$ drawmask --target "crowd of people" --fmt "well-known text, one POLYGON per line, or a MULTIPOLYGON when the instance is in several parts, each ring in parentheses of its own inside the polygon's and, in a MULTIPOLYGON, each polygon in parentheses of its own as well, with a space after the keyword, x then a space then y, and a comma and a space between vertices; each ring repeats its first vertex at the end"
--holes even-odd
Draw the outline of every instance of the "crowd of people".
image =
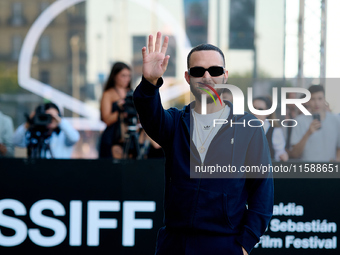
MULTIPOLYGON (((308 162, 312 161, 317 162, 325 162, 340 161, 340 115, 332 112, 325 98, 325 91, 323 86, 319 85, 311 85, 308 90, 311 94, 311 99, 303 105, 312 115, 304 115, 299 108, 292 104, 287 105, 287 113, 285 117, 287 121, 286 127, 278 126, 278 122, 269 123, 268 119, 278 119, 275 113, 268 116, 262 115, 254 115, 260 120, 264 122, 264 128, 273 160, 278 161, 296 160, 308 162)), ((260 110, 267 110, 272 106, 272 102, 269 96, 255 98, 253 101, 254 108, 260 110)), ((293 93, 288 96, 291 98, 303 98, 305 95, 300 96, 293 93)))
MULTIPOLYGON (((133 104, 131 84, 131 70, 129 66, 122 62, 118 62, 113 65, 110 73, 103 90, 102 98, 100 104, 101 119, 107 126, 101 136, 98 147, 99 158, 119 159, 128 158, 160 158, 164 156, 162 148, 145 133, 139 123, 136 111, 133 104)), ((31 113, 26 122, 22 124, 14 131, 12 118, 0 112, 0 157, 14 157, 14 147, 27 148, 27 156, 35 158, 44 158, 67 159, 71 158, 74 145, 78 142, 80 135, 62 115, 57 105, 53 103, 46 103, 39 106, 31 113)))
MULTIPOLYGON (((305 115, 294 105, 287 105, 287 114, 284 119, 296 120, 298 124, 294 127, 286 127, 278 126, 276 122, 269 122, 268 119, 277 119, 274 113, 269 116, 261 115, 254 115, 263 122, 263 126, 269 146, 272 160, 277 161, 295 160, 328 162, 340 160, 340 116, 331 112, 325 98, 324 86, 319 85, 312 85, 309 89, 312 98, 303 106, 313 114, 309 116, 305 115)), ((100 105, 101 119, 107 126, 100 138, 98 149, 99 158, 121 159, 126 158, 157 158, 164 156, 162 148, 146 134, 139 122, 137 113, 134 109, 131 84, 131 68, 123 62, 117 62, 113 66, 104 87, 100 105)), ((79 133, 63 118, 57 105, 50 102, 37 107, 24 124, 20 125, 13 133, 13 123, 10 117, 0 112, 0 157, 14 157, 14 146, 28 148, 28 156, 48 158, 71 158, 73 146, 79 139, 79 133), (50 116, 49 122, 39 126, 39 118, 45 118, 50 116)), ((253 105, 256 110, 269 110, 272 103, 270 96, 261 96, 253 99, 253 105)), ((231 93, 227 88, 220 92, 223 99, 232 102, 233 98, 231 93)), ((300 96, 292 93, 289 97, 294 98, 300 96)))

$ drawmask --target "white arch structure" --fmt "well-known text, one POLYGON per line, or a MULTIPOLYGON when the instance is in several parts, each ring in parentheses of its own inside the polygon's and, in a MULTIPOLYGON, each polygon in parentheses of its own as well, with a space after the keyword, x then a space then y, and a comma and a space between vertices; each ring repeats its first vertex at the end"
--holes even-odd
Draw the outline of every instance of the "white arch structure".
MULTIPOLYGON (((70 120, 77 129, 90 130, 101 130, 105 128, 105 124, 100 121, 100 114, 99 110, 75 98, 56 89, 51 86, 31 77, 31 63, 35 48, 43 32, 50 23, 61 13, 68 8, 79 3, 86 1, 87 0, 58 0, 53 3, 44 11, 41 14, 32 25, 25 38, 20 53, 18 65, 18 82, 21 87, 31 92, 44 98, 48 99, 58 105, 61 109, 66 108, 86 118, 71 118, 70 120)), ((140 5, 157 15, 160 20, 174 28, 176 40, 180 49, 180 54, 186 55, 191 47, 190 42, 184 30, 177 21, 162 5, 157 2, 153 3, 149 0, 128 0, 140 5)), ((170 87, 169 93, 173 93, 180 88, 170 87)), ((172 98, 168 94, 166 98, 172 98)))

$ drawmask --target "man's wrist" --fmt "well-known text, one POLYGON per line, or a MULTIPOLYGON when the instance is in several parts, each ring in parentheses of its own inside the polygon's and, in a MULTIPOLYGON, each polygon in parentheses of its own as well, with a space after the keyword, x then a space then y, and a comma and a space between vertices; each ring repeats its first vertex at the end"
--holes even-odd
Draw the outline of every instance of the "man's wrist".
POLYGON ((306 133, 306 137, 308 138, 311 134, 312 136, 312 132, 309 128, 306 133))
POLYGON ((157 94, 159 90, 163 83, 163 79, 161 78, 158 79, 156 85, 154 85, 147 80, 143 75, 142 78, 141 84, 143 84, 140 88, 143 94, 147 95, 148 96, 153 96, 157 94))
POLYGON ((143 77, 146 79, 146 80, 155 86, 157 86, 157 83, 159 78, 154 79, 150 78, 143 77))

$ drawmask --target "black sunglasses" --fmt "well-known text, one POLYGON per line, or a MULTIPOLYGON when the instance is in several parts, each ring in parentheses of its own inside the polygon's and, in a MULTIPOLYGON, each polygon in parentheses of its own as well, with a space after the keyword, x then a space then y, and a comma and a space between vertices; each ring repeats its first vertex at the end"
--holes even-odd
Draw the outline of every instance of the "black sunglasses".
POLYGON ((214 77, 219 76, 225 73, 224 70, 224 68, 220 66, 212 66, 207 69, 206 69, 202 67, 193 67, 188 70, 189 75, 193 76, 194 77, 203 77, 205 72, 208 71, 210 75, 214 77))

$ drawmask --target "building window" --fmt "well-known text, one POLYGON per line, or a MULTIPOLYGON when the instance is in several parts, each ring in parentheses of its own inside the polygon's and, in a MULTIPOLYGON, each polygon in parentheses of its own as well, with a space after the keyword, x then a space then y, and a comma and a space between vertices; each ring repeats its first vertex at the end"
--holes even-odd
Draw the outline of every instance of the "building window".
POLYGON ((208 31, 208 0, 184 0, 185 22, 186 32, 190 41, 192 46, 196 46, 203 43, 207 43, 208 31))
POLYGON ((40 59, 43 60, 49 60, 51 58, 50 45, 50 36, 46 35, 42 35, 40 41, 40 59))
POLYGON ((14 35, 12 38, 12 59, 14 60, 18 60, 21 48, 22 42, 22 37, 19 35, 14 35))
POLYGON ((145 36, 133 36, 132 40, 133 48, 132 66, 133 70, 133 85, 142 75, 142 69, 143 61, 141 51, 142 48, 147 45, 147 37, 145 36))
POLYGON ((14 26, 19 26, 23 24, 22 8, 22 3, 16 2, 14 3, 12 3, 12 15, 11 24, 14 26))
MULTIPOLYGON (((177 60, 176 51, 176 38, 173 36, 169 36, 169 41, 167 50, 166 55, 170 55, 169 63, 168 64, 167 69, 164 74, 164 76, 176 77, 176 58, 177 60)), ((162 42, 164 40, 163 38, 162 42)))
POLYGON ((230 22, 229 45, 229 49, 254 49, 254 28, 255 20, 254 22, 255 16, 255 0, 230 0, 230 22))
POLYGON ((41 70, 43 71, 40 71, 39 79, 42 83, 50 85, 50 72, 45 70, 41 70))

